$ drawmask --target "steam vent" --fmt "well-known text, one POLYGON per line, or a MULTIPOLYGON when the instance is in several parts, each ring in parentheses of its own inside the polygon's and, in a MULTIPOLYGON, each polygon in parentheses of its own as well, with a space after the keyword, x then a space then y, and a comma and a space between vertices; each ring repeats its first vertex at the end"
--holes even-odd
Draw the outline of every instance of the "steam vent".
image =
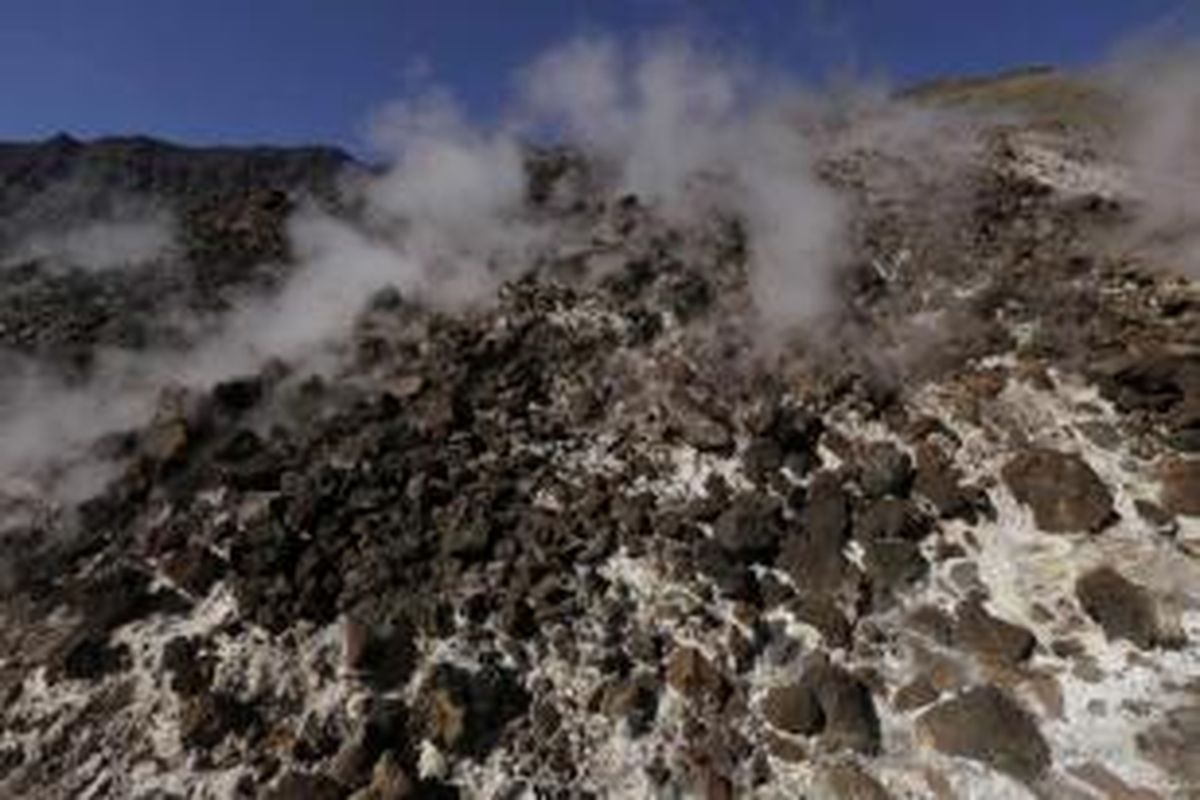
POLYGON ((372 162, 332 148, 186 147, 147 137, 58 137, 0 147, 0 798, 168 799, 725 798, 1159 800, 1200 798, 1200 98, 1195 61, 1114 76, 1035 69, 907 89, 814 96, 772 90, 683 46, 624 61, 583 45, 553 53, 524 74, 521 106, 556 134, 474 125, 450 105, 413 106, 390 122, 387 157, 372 162), (583 97, 573 79, 585 72, 612 90, 583 97))

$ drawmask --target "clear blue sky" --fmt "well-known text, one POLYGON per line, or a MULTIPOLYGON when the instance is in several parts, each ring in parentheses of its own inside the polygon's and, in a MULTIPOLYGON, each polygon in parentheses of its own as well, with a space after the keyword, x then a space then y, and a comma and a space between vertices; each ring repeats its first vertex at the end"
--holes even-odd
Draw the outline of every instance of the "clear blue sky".
POLYGON ((64 131, 81 136, 139 132, 191 142, 328 142, 359 149, 365 116, 383 102, 403 95, 414 64, 425 64, 434 81, 455 91, 473 114, 486 119, 504 104, 512 70, 552 44, 573 34, 602 32, 627 37, 662 28, 690 28, 810 81, 849 69, 888 77, 897 84, 943 74, 979 73, 1030 63, 1074 65, 1096 60, 1118 41, 1165 19, 1193 16, 1196 0, 464 0, 3 0, 0 10, 0 139, 31 138, 64 131))

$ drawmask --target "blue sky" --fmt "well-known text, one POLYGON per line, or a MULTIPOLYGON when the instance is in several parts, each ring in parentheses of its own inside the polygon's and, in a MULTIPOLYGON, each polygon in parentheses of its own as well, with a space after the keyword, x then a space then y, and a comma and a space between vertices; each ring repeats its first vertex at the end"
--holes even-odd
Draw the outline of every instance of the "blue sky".
POLYGON ((883 76, 898 84, 944 74, 981 73, 1029 63, 1077 65, 1100 59, 1116 43, 1156 25, 1195 18, 1196 0, 645 0, 137 0, 4 0, 0 14, 0 139, 39 138, 62 130, 79 136, 139 132, 190 142, 327 142, 360 149, 365 120, 372 109, 411 90, 415 72, 454 91, 474 116, 486 119, 498 112, 511 89, 511 72, 548 47, 572 35, 604 33, 628 39, 666 28, 691 30, 711 41, 812 82, 848 71, 883 76))

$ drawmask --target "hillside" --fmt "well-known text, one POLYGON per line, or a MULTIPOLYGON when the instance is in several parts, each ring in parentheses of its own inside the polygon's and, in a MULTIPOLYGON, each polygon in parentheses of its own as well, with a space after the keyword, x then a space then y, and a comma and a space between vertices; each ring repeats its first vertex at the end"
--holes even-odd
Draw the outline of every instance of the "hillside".
MULTIPOLYGON (((763 282, 762 254, 780 233, 717 203, 689 216, 610 182, 611 164, 583 148, 521 149, 521 207, 500 215, 515 242, 463 216, 433 217, 443 196, 418 194, 329 150, 195 150, 140 139, 0 145, 0 357, 15 365, 0 382, 0 541, 4 569, 0 616, 0 796, 52 798, 773 797, 856 798, 1200 798, 1200 293, 1180 252, 1136 246, 1143 198, 1124 164, 1089 140, 1095 96, 1050 72, 924 86, 891 102, 945 111, 918 127, 892 108, 838 122, 815 136, 811 198, 838 197, 832 284, 763 282), (86 249, 25 248, 29 232, 146 221, 171 216, 169 243, 141 261, 89 268, 86 249), (435 245, 449 266, 417 282, 405 276, 435 245), (486 263, 464 301, 463 264, 486 263)), ((746 172, 716 164, 693 182, 721 197, 748 195, 746 172)), ((502 163, 508 151, 487 142, 485 163, 502 163)), ((818 256, 787 251, 788 265, 818 256)))

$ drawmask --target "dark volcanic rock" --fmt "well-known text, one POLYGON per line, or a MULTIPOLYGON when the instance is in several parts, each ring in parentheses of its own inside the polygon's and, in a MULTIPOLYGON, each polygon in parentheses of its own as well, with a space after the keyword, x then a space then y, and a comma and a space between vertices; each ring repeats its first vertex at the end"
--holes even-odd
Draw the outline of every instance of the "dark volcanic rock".
POLYGON ((524 713, 529 706, 530 698, 513 671, 488 663, 474 673, 449 664, 441 664, 435 669, 418 702, 418 720, 424 734, 450 751, 474 758, 483 758, 497 745, 508 723, 524 713))
POLYGON ((630 735, 636 738, 649 733, 652 728, 658 709, 660 689, 657 680, 644 673, 611 687, 605 696, 603 711, 610 718, 625 722, 630 735))
POLYGON ((814 627, 821 633, 826 647, 833 649, 850 647, 854 628, 846 615, 830 596, 818 594, 804 594, 791 604, 791 609, 798 619, 814 627))
POLYGON ((857 517, 854 524, 854 537, 862 541, 871 541, 877 539, 902 539, 918 541, 924 538, 932 529, 932 521, 919 511, 912 502, 888 497, 870 503, 857 517))
POLYGON ((953 635, 956 644, 975 653, 982 659, 1007 664, 1014 664, 1025 660, 1031 655, 1037 641, 1032 633, 1025 628, 992 616, 985 608, 981 599, 975 596, 959 605, 953 635))
POLYGON ((677 692, 699 706, 719 710, 730 695, 731 687, 726 676, 695 648, 685 646, 676 648, 668 658, 666 669, 666 682, 677 692))
POLYGON ((1163 412, 1182 401, 1188 391, 1200 387, 1200 359, 1163 352, 1148 353, 1134 353, 1098 367, 1094 371, 1097 375, 1102 393, 1124 411, 1148 410, 1163 412))
POLYGON ((266 800, 342 800, 345 796, 345 790, 335 781, 327 776, 295 772, 288 772, 280 778, 276 784, 263 795, 266 800))
POLYGON ((991 513, 991 506, 986 493, 976 487, 964 485, 959 471, 945 454, 933 446, 923 445, 918 449, 917 472, 913 487, 915 492, 926 498, 934 507, 942 519, 962 519, 973 524, 981 513, 991 513))
POLYGON ((1006 464, 1002 471, 1003 478, 1018 501, 1032 508, 1037 526, 1046 532, 1096 531, 1102 528, 1111 520, 1113 513, 1113 500, 1109 490, 1085 461, 1077 455, 1047 450, 1030 450, 1020 454, 1006 464))
POLYGON ((809 688, 817 700, 824 722, 821 732, 821 745, 831 751, 850 750, 866 754, 878 753, 880 742, 880 724, 869 687, 857 677, 843 668, 830 663, 822 657, 813 658, 801 678, 801 684, 809 688))
POLYGON ((765 495, 753 494, 743 494, 735 497, 730 505, 716 520, 713 526, 714 538, 729 555, 739 560, 769 562, 777 548, 782 533, 778 504, 765 495))
POLYGON ((923 579, 928 571, 928 564, 916 542, 903 539, 877 539, 866 544, 865 549, 864 564, 876 606, 890 603, 897 592, 923 579))
POLYGON ((97 680, 111 674, 126 669, 130 663, 128 647, 123 644, 110 644, 106 639, 93 636, 85 636, 71 647, 63 657, 62 672, 66 678, 80 680, 97 680))
POLYGON ((1137 736, 1136 743, 1139 751, 1147 759, 1168 773, 1179 778, 1184 786, 1200 786, 1200 705, 1191 705, 1169 710, 1157 721, 1137 736))
POLYGON ((162 658, 162 668, 170 677, 171 689, 184 696, 192 696, 207 691, 211 684, 213 676, 213 666, 212 659, 201 652, 201 645, 197 640, 180 636, 172 639, 164 646, 162 658))
POLYGON ((808 500, 799 517, 799 529, 794 531, 785 539, 776 564, 791 576, 798 591, 802 593, 822 593, 836 590, 844 576, 847 565, 843 552, 850 534, 850 514, 848 497, 833 474, 822 474, 815 478, 809 492, 808 500))
POLYGON ((1146 589, 1128 580, 1113 568, 1106 566, 1091 570, 1076 581, 1076 595, 1087 614, 1103 628, 1108 639, 1127 639, 1143 650, 1153 648, 1159 643, 1159 630, 1154 599, 1146 589))
POLYGON ((832 795, 837 800, 892 800, 892 796, 883 786, 861 766, 850 760, 827 767, 823 771, 822 776, 832 795))
POLYGON ((915 475, 914 465, 911 457, 894 445, 886 442, 877 442, 868 446, 863 455, 859 468, 859 484, 862 491, 867 497, 875 498, 890 495, 901 497, 906 496, 912 485, 915 475))
POLYGON ((773 726, 789 733, 808 736, 820 732, 825 724, 824 714, 813 689, 805 684, 793 684, 773 688, 769 691, 762 702, 762 714, 773 726))
POLYGON ((1169 460, 1160 470, 1160 478, 1162 486, 1161 499, 1164 506, 1170 511, 1176 514, 1196 516, 1200 516, 1200 459, 1188 459, 1179 458, 1169 460))
POLYGON ((406 619, 389 625, 372 627, 351 619, 346 622, 343 629, 343 657, 347 667, 361 673, 370 684, 382 690, 403 685, 411 675, 417 660, 415 633, 411 624, 406 619))
POLYGON ((229 735, 242 733, 253 723, 255 716, 254 711, 234 698, 222 693, 206 693, 184 701, 179 730, 182 742, 186 747, 202 750, 212 749, 229 735))
POLYGON ((945 754, 976 760, 1028 783, 1035 781, 1045 772, 1051 761, 1050 750, 1031 715, 1001 690, 992 686, 980 686, 971 689, 926 711, 917 721, 918 734, 936 749, 945 754))

